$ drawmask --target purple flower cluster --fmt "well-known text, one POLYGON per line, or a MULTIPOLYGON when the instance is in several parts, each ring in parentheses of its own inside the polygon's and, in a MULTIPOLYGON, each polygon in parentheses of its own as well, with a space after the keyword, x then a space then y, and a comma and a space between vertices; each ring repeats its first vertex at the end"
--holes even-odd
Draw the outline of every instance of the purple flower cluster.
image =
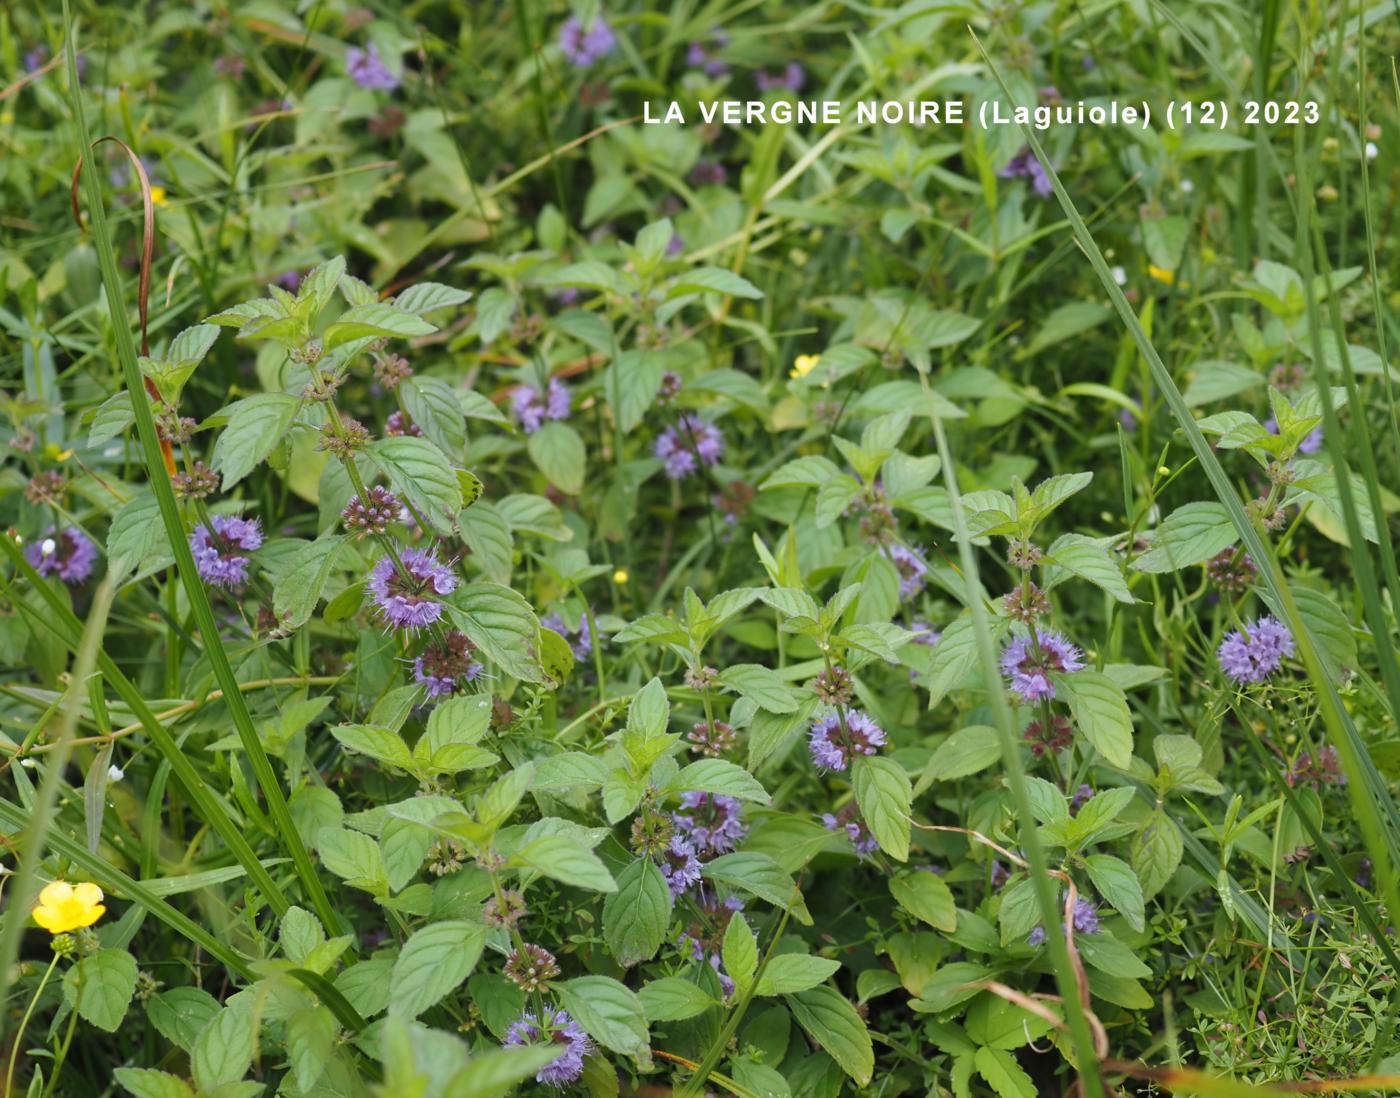
MULTIPOLYGON (((1100 930, 1100 921, 1095 906, 1085 898, 1076 899, 1072 919, 1075 931, 1084 934, 1094 934, 1100 930)), ((1046 933, 1043 926, 1036 926, 1030 933, 1027 940, 1029 945, 1037 947, 1046 941, 1046 933)))
POLYGON ((827 830, 835 832, 840 831, 845 833, 851 842, 858 856, 864 858, 874 853, 878 848, 878 843, 863 820, 854 809, 854 805, 847 805, 837 814, 826 813, 822 815, 822 821, 827 830))
POLYGON ((701 862, 691 841, 683 835, 677 834, 672 837, 668 846, 661 859, 660 868, 673 896, 678 897, 692 886, 698 884, 701 878, 701 862))
POLYGON ((538 431, 546 420, 566 420, 571 413, 571 394, 566 384, 557 378, 551 378, 543 392, 535 386, 521 385, 513 389, 510 395, 512 410, 527 435, 538 431))
POLYGON ((1030 180, 1034 193, 1041 197, 1049 197, 1054 191, 1048 174, 1028 146, 1019 151, 997 174, 1001 178, 1025 178, 1030 180))
POLYGON ((733 850, 747 832, 741 820, 741 802, 736 798, 724 795, 701 792, 687 792, 681 796, 681 810, 672 814, 672 821, 677 833, 690 843, 696 854, 722 854, 733 850))
POLYGON ((616 45, 616 37, 608 23, 600 16, 596 16, 586 29, 576 16, 571 16, 561 25, 558 41, 560 49, 566 59, 577 68, 587 68, 612 52, 616 45))
POLYGON ((928 566, 919 552, 914 549, 898 543, 889 545, 888 553, 899 575, 899 590, 901 598, 908 599, 919 593, 924 587, 928 566))
POLYGON ((381 57, 375 44, 371 43, 364 49, 350 47, 347 52, 346 61, 347 73, 361 89, 372 90, 394 91, 399 85, 401 80, 385 63, 381 57))
POLYGON ((528 1009, 508 1027, 504 1044, 508 1046, 528 1046, 551 1044, 559 1047, 559 1056, 540 1069, 535 1076, 537 1082, 556 1087, 564 1087, 577 1081, 582 1074, 585 1057, 593 1050, 591 1041, 578 1024, 566 1011, 545 1005, 539 1017, 528 1009))
POLYGON ((756 86, 761 93, 775 90, 784 90, 799 91, 805 86, 807 77, 802 65, 794 61, 789 63, 781 72, 774 74, 761 70, 755 74, 756 86))
POLYGON ((586 615, 580 617, 579 625, 576 630, 569 629, 559 611, 552 611, 540 619, 540 624, 564 637, 577 661, 583 661, 591 655, 593 649, 591 633, 586 615))
POLYGON ((1217 652, 1220 665, 1228 677, 1240 684, 1261 682, 1280 667, 1284 658, 1293 656, 1296 644, 1289 630, 1272 616, 1265 616, 1250 626, 1230 632, 1221 643, 1217 652))
MULTIPOLYGON (((706 44, 699 42, 692 42, 687 49, 686 64, 694 68, 699 68, 712 77, 719 77, 728 73, 729 67, 724 61, 712 55, 706 48, 706 44)), ((718 29, 712 32, 710 42, 711 47, 720 51, 728 44, 729 38, 726 32, 718 29)))
POLYGON ((97 555, 96 545, 80 530, 70 527, 57 532, 50 526, 40 540, 25 547, 25 557, 41 576, 56 576, 68 586, 79 586, 91 575, 97 555))
POLYGON ((442 616, 443 604, 437 596, 449 594, 456 588, 458 581, 451 569, 440 563, 432 552, 414 548, 404 548, 398 553, 404 569, 399 570, 391 556, 382 557, 371 570, 367 584, 382 618, 393 626, 409 629, 418 629, 436 622, 442 616))
POLYGON ((1008 644, 1001 657, 1001 670, 1009 681, 1011 690, 1027 703, 1056 697, 1056 690, 1049 677, 1051 672, 1073 672, 1083 669, 1082 653, 1059 632, 1052 630, 1043 630, 1038 635, 1038 652, 1029 637, 1017 636, 1008 644))
POLYGON ((848 708, 841 711, 833 711, 814 722, 810 731, 809 747, 813 760, 819 769, 841 772, 847 770, 856 755, 874 755, 886 742, 886 735, 877 723, 860 710, 848 708))
POLYGON ((710 466, 717 464, 724 451, 724 438, 718 428, 695 415, 687 413, 680 415, 675 426, 666 428, 656 439, 653 451, 656 457, 663 461, 666 474, 671 480, 681 480, 695 471, 700 463, 710 466))
POLYGON ((189 537, 189 545, 201 578, 210 585, 231 588, 246 581, 250 554, 263 544, 264 537, 258 520, 229 516, 213 516, 209 525, 199 524, 189 537))
POLYGON ((453 630, 448 632, 442 642, 429 644, 414 661, 413 672, 415 681, 425 687, 427 698, 434 699, 450 695, 460 686, 473 681, 480 675, 483 667, 472 658, 472 645, 463 633, 453 630))

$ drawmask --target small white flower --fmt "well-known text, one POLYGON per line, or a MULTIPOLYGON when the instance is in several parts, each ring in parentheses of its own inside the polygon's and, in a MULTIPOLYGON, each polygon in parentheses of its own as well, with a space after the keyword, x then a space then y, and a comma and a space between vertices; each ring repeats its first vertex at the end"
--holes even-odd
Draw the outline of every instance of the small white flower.
POLYGON ((1180 183, 1180 189, 1182 193, 1189 194, 1194 190, 1194 183, 1189 179, 1183 179, 1180 183))
POLYGON ((108 770, 107 775, 109 782, 120 782, 124 777, 124 771, 119 767, 115 765, 111 765, 108 770))
POLYGON ((56 541, 52 538, 46 538, 41 544, 41 555, 46 557, 52 555, 56 550, 56 541))
POLYGON ((1378 145, 1374 142, 1368 141, 1365 146, 1365 155, 1367 160, 1374 160, 1378 158, 1379 154, 1378 145))
POLYGON ((1111 268, 1111 274, 1116 284, 1122 286, 1126 284, 1127 280, 1127 276, 1124 267, 1120 266, 1115 266, 1111 268))

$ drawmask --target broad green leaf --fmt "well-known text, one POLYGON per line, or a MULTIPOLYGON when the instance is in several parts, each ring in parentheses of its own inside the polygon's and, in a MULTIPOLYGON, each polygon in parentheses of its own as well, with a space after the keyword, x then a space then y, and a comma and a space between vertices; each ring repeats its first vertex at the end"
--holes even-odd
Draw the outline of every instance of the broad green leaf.
POLYGON ((463 502, 460 483, 452 467, 439 448, 425 438, 403 435, 386 437, 371 443, 366 452, 370 459, 384 474, 397 494, 409 502, 439 534, 452 534, 463 502))
POLYGON ((133 573, 147 571, 173 563, 174 558, 154 493, 143 492, 124 504, 114 517, 108 532, 107 549, 109 576, 118 586, 133 573))
POLYGON ((115 1080, 135 1098, 194 1098, 194 1093, 183 1079, 159 1070, 123 1067, 117 1067, 113 1073, 115 1080))
POLYGON ((327 351, 355 340, 394 337, 409 338, 430 334, 438 328, 416 314, 394 304, 379 302, 350 307, 325 329, 323 343, 327 351))
POLYGON ((1000 742, 995 728, 984 725, 974 725, 954 731, 934 751, 925 767, 917 788, 919 793, 935 780, 948 781, 974 774, 993 764, 1001 757, 1000 742))
POLYGON ((576 496, 581 493, 587 469, 587 454, 582 438, 570 424, 555 421, 546 423, 528 437, 527 447, 530 457, 549 481, 566 494, 576 496))
POLYGON ((1063 535, 1051 544, 1042 564, 1052 564, 1094 584, 1120 602, 1132 603, 1137 601, 1132 595, 1117 563, 1104 545, 1092 538, 1073 533, 1063 535))
POLYGON ((820 1047, 825 1050, 859 1086, 870 1084, 874 1068, 873 1044, 865 1023, 849 1002, 836 990, 826 985, 787 996, 786 1001, 795 1019, 820 1047))
POLYGON ((1084 670, 1068 674, 1056 673, 1051 676, 1059 694, 1070 706, 1075 727, 1112 766, 1126 770, 1131 762, 1133 746, 1133 728, 1131 716, 1123 690, 1107 676, 1098 672, 1084 670))
POLYGON ((394 964, 389 983, 389 1010, 391 1015, 415 1018, 461 985, 474 968, 484 948, 486 932, 482 924, 458 920, 451 920, 431 924, 414 932, 405 944, 394 964))
POLYGON ((754 851, 741 851, 719 856, 703 864, 702 873, 707 879, 752 893, 781 909, 791 906, 793 917, 805 925, 811 925, 811 917, 803 903, 801 893, 790 874, 784 871, 771 856, 754 851))
POLYGON ((957 913, 954 899, 947 885, 936 874, 926 871, 900 872, 889 879, 889 890, 900 906, 921 920, 938 929, 950 934, 957 929, 957 913))
POLYGON ((273 588, 273 610, 282 628, 297 630, 310 619, 331 572, 337 552, 344 541, 341 535, 328 535, 304 544, 278 572, 273 588))
POLYGON ((222 1085, 242 1080, 251 1067, 256 1044, 256 1026, 252 1010, 246 1001, 240 1000, 222 1008, 208 1023, 196 1039, 191 1057, 192 1074, 196 1087, 202 1092, 211 1091, 222 1085))
POLYGON ((673 901, 669 888, 659 868, 650 858, 640 856, 618 874, 616 891, 608 895, 603 905, 603 926, 604 936, 613 959, 625 967, 651 959, 663 943, 670 923, 673 901))
POLYGON ((731 916, 723 938, 721 956, 725 971, 735 984, 735 994, 740 997, 744 996, 753 982, 758 960, 757 940, 742 914, 737 912, 731 916))
POLYGON ((369 725, 341 725, 330 728, 331 733, 346 750, 369 756, 392 767, 409 772, 413 771, 413 755, 401 737, 390 729, 369 725))
POLYGON ((1105 854, 1092 854, 1085 857, 1085 867, 1097 891, 1128 923, 1135 930, 1142 932, 1145 926, 1144 894, 1136 873, 1128 864, 1115 857, 1105 854))
POLYGON ((587 1033, 605 1047, 622 1055, 645 1055, 649 1046, 649 1033, 641 1002, 635 994, 616 980, 602 976, 583 976, 554 985, 562 1005, 587 1033))
POLYGON ((545 835, 530 842, 517 851, 507 861, 508 866, 533 869, 563 883, 593 891, 614 892, 617 886, 601 860, 591 851, 562 835, 545 835))
POLYGON ((70 1007, 75 1007, 82 1019, 108 1032, 115 1032, 124 1018, 136 988, 138 968, 135 958, 124 949, 105 948, 79 960, 63 976, 63 997, 70 1007))
POLYGON ((236 402, 226 410, 227 422, 215 443, 211 466, 222 476, 221 491, 228 492, 270 454, 277 445, 286 439, 302 402, 298 397, 282 393, 262 393, 236 402))
POLYGON ((745 278, 727 269, 716 267, 701 267, 677 276, 666 293, 669 299, 685 294, 699 292, 716 292, 742 298, 759 299, 765 295, 745 278))
POLYGON ((544 1044, 494 1048, 480 1051, 448 1081, 442 1093, 446 1095, 475 1096, 493 1096, 506 1093, 511 1086, 535 1076, 539 1069, 558 1059, 562 1052, 552 1042, 544 1044))
POLYGON ((912 790, 908 775, 898 763, 886 756, 857 756, 852 768, 852 781, 862 814, 869 829, 884 851, 897 861, 907 861, 910 839, 910 810, 912 790))
POLYGON ((719 675, 722 684, 751 700, 761 708, 773 713, 793 713, 797 708, 797 704, 785 682, 773 671, 758 664, 739 664, 724 668, 719 675))
POLYGON ((1176 824, 1163 811, 1157 810, 1133 842, 1131 864, 1139 878, 1145 898, 1150 898, 1160 892, 1175 873, 1181 862, 1183 854, 1183 840, 1176 824))
POLYGON ((416 375, 402 381, 398 391, 410 418, 446 455, 460 457, 466 440, 465 418, 456 392, 446 381, 435 377, 416 375))
POLYGON ((1150 549, 1132 562, 1132 567, 1143 572, 1164 573, 1203 563, 1223 550, 1235 544, 1239 536, 1224 506, 1213 502, 1196 502, 1186 504, 1169 514, 1154 533, 1150 549))
POLYGON ((694 1017, 719 1003, 695 984, 679 976, 672 976, 653 980, 644 985, 638 995, 648 1022, 679 1021, 694 1017))
POLYGON ((470 292, 446 286, 442 284, 428 282, 416 284, 407 288, 396 296, 393 303, 398 309, 421 316, 441 309, 452 308, 467 302, 472 296, 470 292))
POLYGON ((510 525, 493 504, 483 500, 460 512, 459 519, 462 539, 470 550, 469 558, 492 583, 508 584, 511 577, 514 549, 510 525))
POLYGON ((662 792, 668 794, 696 791, 724 795, 762 804, 768 804, 771 798, 763 785, 748 772, 736 764, 718 758, 706 758, 689 764, 667 781, 662 792))
POLYGON ((305 1091, 315 1085, 323 1074, 332 1054, 339 1028, 333 1013, 323 1004, 309 1009, 301 1009, 292 1014, 286 1021, 286 1037, 288 1054, 297 1086, 305 1091))
POLYGON ((821 984, 840 968, 840 961, 799 953, 783 953, 771 957, 758 980, 756 994, 763 996, 774 996, 802 992, 821 984))
POLYGON ((524 681, 539 682, 544 678, 538 661, 539 624, 534 612, 522 596, 512 589, 497 583, 479 582, 463 585, 447 599, 447 612, 452 621, 486 657, 493 661, 506 673, 524 681))
POLYGON ((977 1071, 1000 1098, 1037 1098, 1038 1091, 1033 1081, 1020 1066, 1010 1052, 997 1048, 982 1046, 977 1049, 974 1060, 977 1071))

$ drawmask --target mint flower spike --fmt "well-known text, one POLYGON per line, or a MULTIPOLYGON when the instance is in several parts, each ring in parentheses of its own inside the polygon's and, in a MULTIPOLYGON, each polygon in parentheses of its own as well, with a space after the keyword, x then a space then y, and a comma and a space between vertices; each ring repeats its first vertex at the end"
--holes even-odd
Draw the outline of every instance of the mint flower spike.
POLYGON ((444 603, 437 596, 449 595, 457 586, 457 578, 447 566, 442 564, 432 552, 416 548, 405 548, 398 552, 404 571, 399 570, 391 556, 381 557, 371 570, 367 585, 382 618, 393 627, 415 630, 434 624, 442 617, 444 603))
POLYGON ((212 516, 209 525, 199 524, 189 536, 189 545, 199 574, 206 583, 217 587, 232 588, 246 581, 251 553, 261 547, 264 537, 259 521, 233 516, 212 516))

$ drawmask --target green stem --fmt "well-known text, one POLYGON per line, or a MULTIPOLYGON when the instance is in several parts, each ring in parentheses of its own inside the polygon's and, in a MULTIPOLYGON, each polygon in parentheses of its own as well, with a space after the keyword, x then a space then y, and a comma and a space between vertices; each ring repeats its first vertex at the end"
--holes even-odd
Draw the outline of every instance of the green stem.
POLYGON ((16 1094, 13 1083, 17 1062, 25 1031, 41 995, 59 960, 59 955, 55 952, 34 994, 29 1003, 16 1034, 7 1068, 5 1094, 10 1095, 16 1094))

